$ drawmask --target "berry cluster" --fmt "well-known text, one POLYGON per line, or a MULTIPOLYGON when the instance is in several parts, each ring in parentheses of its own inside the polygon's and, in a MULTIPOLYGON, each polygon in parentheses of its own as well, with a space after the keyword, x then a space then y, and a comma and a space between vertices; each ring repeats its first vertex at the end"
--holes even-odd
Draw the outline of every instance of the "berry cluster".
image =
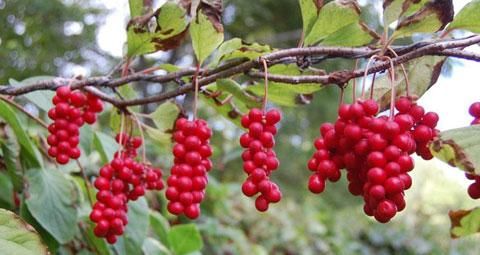
POLYGON ((48 150, 49 156, 54 157, 59 164, 67 164, 70 158, 74 159, 78 159, 81 153, 78 147, 79 141, 79 129, 84 123, 93 124, 96 120, 96 114, 103 110, 103 104, 101 100, 95 96, 89 93, 85 93, 81 91, 71 91, 70 86, 61 86, 56 90, 56 94, 51 101, 56 106, 48 111, 48 117, 54 121, 48 128, 50 134, 47 139, 47 143, 51 146, 48 150))
MULTIPOLYGON (((470 184, 467 191, 468 191, 469 196, 473 199, 479 199, 480 197, 480 176, 468 173, 466 173, 466 175, 467 179, 471 180, 475 181, 474 182, 470 184)), ((475 102, 469 107, 469 111, 470 115, 474 117, 474 119, 471 123, 471 125, 479 125, 480 123, 480 102, 475 102)))
POLYGON ((350 193, 363 196, 365 202, 364 210, 367 215, 374 216, 376 220, 383 223, 387 222, 399 211, 405 209, 404 191, 411 187, 412 181, 408 173, 415 165, 410 155, 416 152, 425 159, 430 159, 431 155, 428 149, 428 144, 436 135, 438 131, 434 129, 438 120, 438 115, 432 112, 426 113, 422 107, 413 102, 411 98, 401 97, 394 103, 398 113, 390 118, 386 116, 376 117, 379 107, 375 100, 357 101, 352 104, 342 104, 338 110, 339 117, 334 124, 328 123, 323 124, 320 129, 321 137, 315 140, 314 144, 316 151, 308 163, 308 169, 314 172, 310 177, 308 186, 310 191, 314 193, 322 193, 325 188, 326 180, 334 182, 339 180, 341 176, 340 169, 345 168, 347 172, 348 186, 350 193))
POLYGON ((173 137, 176 143, 173 148, 174 164, 171 169, 171 175, 167 181, 168 187, 166 191, 166 196, 169 201, 167 207, 168 211, 173 214, 178 215, 182 214, 191 219, 195 219, 199 217, 200 213, 200 204, 203 200, 205 195, 205 189, 208 182, 207 173, 212 167, 212 163, 209 159, 213 152, 209 142, 212 133, 206 121, 199 119, 194 121, 190 121, 184 118, 179 118, 175 124, 175 130, 173 137))
POLYGON ((137 199, 145 194, 146 189, 151 190, 161 190, 164 186, 161 169, 152 168, 151 166, 141 163, 135 161, 136 150, 141 146, 141 139, 134 137, 131 138, 124 134, 116 137, 117 142, 123 145, 123 149, 115 154, 114 158, 111 162, 100 169, 99 176, 95 181, 94 185, 98 190, 96 196, 97 200, 90 215, 90 219, 97 224, 94 230, 94 234, 98 237, 105 237, 108 242, 112 244, 116 242, 118 235, 122 235, 128 222, 127 215, 128 208, 127 205, 128 201, 137 199))
POLYGON ((244 171, 248 174, 248 177, 242 186, 242 191, 246 196, 251 197, 259 193, 261 194, 255 199, 255 206, 258 211, 266 211, 271 203, 276 203, 280 201, 282 196, 281 192, 278 186, 269 179, 270 174, 278 168, 279 162, 273 149, 275 143, 274 136, 277 132, 275 124, 279 122, 281 118, 280 112, 274 109, 269 111, 265 114, 260 110, 255 108, 250 110, 248 114, 244 115, 241 120, 241 125, 249 130, 240 137, 240 144, 246 150, 242 153, 243 167, 244 171))

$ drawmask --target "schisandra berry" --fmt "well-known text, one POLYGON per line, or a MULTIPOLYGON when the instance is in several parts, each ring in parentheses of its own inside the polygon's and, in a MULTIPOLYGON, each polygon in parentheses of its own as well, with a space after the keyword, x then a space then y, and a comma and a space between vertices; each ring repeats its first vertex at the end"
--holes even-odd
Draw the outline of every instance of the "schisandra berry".
POLYGON ((183 214, 190 219, 195 219, 199 217, 201 212, 200 207, 200 203, 204 200, 206 186, 208 182, 207 173, 212 167, 212 163, 209 158, 213 152, 209 142, 212 133, 206 121, 199 119, 194 121, 190 121, 184 118, 179 118, 175 124, 175 131, 173 135, 175 142, 173 149, 174 160, 174 164, 171 169, 171 174, 167 181, 168 187, 166 191, 166 196, 168 200, 167 208, 170 213, 177 215, 183 214))
POLYGON ((385 116, 375 117, 379 108, 377 103, 372 100, 358 100, 352 104, 341 104, 338 111, 339 117, 334 124, 328 123, 322 124, 320 131, 321 137, 317 138, 314 143, 316 151, 308 162, 307 166, 309 170, 313 172, 308 183, 309 190, 314 193, 320 193, 324 191, 327 181, 337 182, 340 178, 340 169, 345 168, 347 172, 348 188, 353 195, 363 196, 365 202, 364 211, 367 215, 372 216, 379 222, 386 223, 398 212, 405 208, 404 191, 411 187, 412 181, 408 173, 413 169, 413 161, 410 155, 415 152, 425 159, 432 159, 428 146, 438 132, 435 128, 438 121, 438 115, 432 112, 426 112, 409 97, 399 97, 394 104, 398 112, 391 119, 385 116))
POLYGON ((121 134, 116 137, 117 142, 123 144, 123 150, 116 152, 113 160, 100 169, 99 175, 94 182, 94 186, 98 191, 96 195, 97 201, 94 205, 90 214, 90 219, 97 224, 93 231, 96 236, 106 238, 107 242, 111 244, 116 242, 117 236, 122 235, 128 222, 127 213, 128 211, 127 202, 136 200, 145 194, 146 190, 161 190, 164 186, 161 169, 153 167, 149 165, 135 161, 136 151, 141 145, 142 141, 137 137, 130 138, 127 134, 121 134))
POLYGON ((278 168, 279 162, 273 149, 275 143, 274 136, 277 131, 275 125, 281 120, 281 115, 279 111, 275 109, 269 110, 267 113, 255 108, 250 110, 248 114, 244 115, 241 120, 241 125, 249 130, 240 137, 240 145, 246 150, 242 153, 243 167, 244 171, 247 173, 248 177, 242 185, 242 191, 246 196, 251 197, 260 194, 255 201, 255 206, 258 211, 264 211, 268 210, 269 204, 280 202, 282 195, 278 186, 269 179, 270 174, 278 168))
MULTIPOLYGON (((467 191, 469 195, 472 199, 480 199, 480 176, 478 175, 473 174, 469 173, 466 173, 466 178, 474 181, 474 182, 470 184, 467 191)), ((469 113, 474 119, 471 123, 471 125, 479 125, 480 123, 480 102, 474 102, 469 108, 469 113)))
POLYGON ((80 91, 71 91, 70 86, 62 86, 57 89, 52 101, 55 106, 48 111, 48 117, 54 121, 48 128, 50 134, 47 138, 47 142, 50 146, 48 152, 49 156, 54 157, 59 164, 67 164, 70 159, 78 159, 81 153, 78 147, 79 141, 79 129, 84 123, 93 124, 96 119, 96 114, 103 110, 103 104, 101 100, 94 95, 80 91))

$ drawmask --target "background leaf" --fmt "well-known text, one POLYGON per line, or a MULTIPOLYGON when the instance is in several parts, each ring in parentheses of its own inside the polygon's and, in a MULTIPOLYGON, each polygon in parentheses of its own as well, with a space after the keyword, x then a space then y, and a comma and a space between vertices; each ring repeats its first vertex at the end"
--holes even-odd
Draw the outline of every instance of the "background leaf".
POLYGON ((157 109, 153 112, 149 114, 149 116, 153 121, 158 129, 159 130, 163 132, 172 131, 174 124, 180 113, 180 109, 179 106, 174 103, 170 101, 166 101, 157 107, 157 109))
POLYGON ((201 65, 204 61, 222 42, 224 38, 223 30, 223 26, 220 24, 216 24, 206 15, 201 11, 199 11, 195 19, 190 26, 190 32, 192 40, 192 46, 199 64, 201 65))
POLYGON ((129 223, 126 228, 125 232, 115 245, 115 249, 121 253, 119 254, 131 255, 142 254, 142 247, 144 239, 147 237, 147 233, 149 221, 149 209, 145 198, 143 197, 136 201, 132 201, 128 203, 128 215, 129 223))
POLYGON ((170 255, 171 253, 164 245, 157 240, 156 240, 152 238, 146 238, 143 243, 142 248, 143 254, 148 255, 170 255))
MULTIPOLYGON (((360 18, 360 9, 357 4, 353 1, 346 2, 336 1, 331 1, 322 7, 318 16, 309 33, 305 35, 304 44, 310 46, 319 43, 330 35, 343 28, 354 23, 358 23, 360 18)), ((351 35, 345 34, 343 36, 349 36, 351 35)))
MULTIPOLYGON (((51 100, 54 96, 55 92, 48 90, 39 90, 35 91, 22 95, 26 98, 32 103, 36 105, 40 109, 46 112, 50 109, 52 105, 51 100)), ((10 85, 15 86, 27 86, 37 82, 54 79, 57 77, 51 76, 34 76, 21 81, 17 81, 13 79, 9 79, 10 85)))
POLYGON ((440 30, 444 28, 447 24, 453 20, 454 11, 453 9, 453 5, 451 0, 446 0, 444 1, 431 1, 429 2, 419 10, 413 14, 404 18, 400 20, 392 37, 396 39, 413 35, 415 33, 426 33, 435 32, 440 30))
POLYGON ((299 4, 300 6, 302 19, 303 27, 303 31, 304 35, 308 35, 314 23, 318 16, 318 14, 321 9, 323 5, 323 0, 299 0, 299 4))
POLYGON ((449 212, 449 216, 451 221, 451 234, 453 238, 463 237, 480 232, 480 208, 477 207, 471 210, 463 210, 453 211, 449 212))
POLYGON ((475 126, 470 126, 461 128, 453 129, 441 132, 437 138, 430 144, 430 150, 435 157, 451 165, 459 168, 465 171, 479 175, 480 175, 480 157, 477 156, 480 155, 480 126, 473 125, 475 126))
POLYGON ((248 59, 250 60, 255 59, 267 53, 272 52, 273 49, 269 46, 256 43, 247 43, 238 38, 234 38, 229 40, 222 43, 218 48, 209 66, 213 67, 217 66, 220 62, 235 59, 248 59))
POLYGON ((203 246, 203 242, 199 232, 195 224, 184 224, 182 225, 177 225, 171 228, 168 234, 168 238, 172 249, 176 255, 183 255, 191 253, 200 250, 203 246))
POLYGON ((449 30, 458 29, 462 29, 467 30, 474 33, 480 33, 480 0, 473 0, 463 7, 454 18, 454 19, 450 24, 447 29, 449 30))
POLYGON ((11 212, 0 208, 0 245, 2 254, 29 255, 33 255, 50 254, 45 246, 42 242, 38 234, 35 229, 24 221, 18 216, 11 212))
POLYGON ((76 232, 77 216, 76 203, 78 199, 78 191, 75 187, 73 181, 57 170, 32 169, 27 172, 26 177, 29 184, 29 196, 26 200, 26 204, 31 214, 59 243, 64 244, 72 240, 76 232))
POLYGON ((94 146, 100 155, 102 163, 102 164, 106 164, 112 160, 113 158, 114 153, 119 149, 119 145, 116 143, 115 139, 111 137, 111 136, 101 132, 94 132, 93 142, 94 146))
MULTIPOLYGON (((418 59, 413 60, 406 64, 404 64, 410 85, 410 94, 420 97, 430 88, 435 84, 441 72, 444 62, 446 58, 437 56, 426 56, 418 59)), ((389 76, 385 75, 376 79, 374 85, 373 97, 379 104, 381 110, 386 110, 390 104, 391 92, 391 84, 389 76)), ((405 95, 406 87, 405 78, 400 66, 396 66, 395 69, 395 74, 396 96, 399 97, 405 95)), ((366 95, 370 95, 370 88, 366 95)))
POLYGON ((170 229, 170 227, 169 223, 165 217, 159 213, 155 211, 150 211, 150 226, 152 231, 158 238, 163 245, 167 247, 171 247, 170 246, 168 238, 168 233, 170 229))

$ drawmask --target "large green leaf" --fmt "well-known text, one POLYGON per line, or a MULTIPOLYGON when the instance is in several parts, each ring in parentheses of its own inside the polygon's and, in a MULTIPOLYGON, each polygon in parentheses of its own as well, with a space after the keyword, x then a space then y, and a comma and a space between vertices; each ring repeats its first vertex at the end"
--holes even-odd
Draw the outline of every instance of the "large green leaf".
POLYGON ((314 23, 318 16, 318 14, 323 5, 323 0, 299 0, 300 7, 302 16, 303 27, 303 31, 304 35, 308 35, 314 23))
POLYGON ((320 44, 324 45, 351 47, 365 45, 371 42, 373 38, 370 31, 365 24, 356 22, 343 27, 327 36, 320 44))
POLYGON ((143 11, 143 0, 129 0, 129 5, 130 13, 131 17, 134 17, 142 15, 143 11))
POLYGON ((19 214, 23 220, 24 220, 34 227, 35 229, 39 234, 44 243, 48 246, 48 250, 53 254, 56 254, 57 249, 61 246, 60 245, 56 239, 44 228, 40 224, 31 214, 24 201, 21 201, 20 207, 19 214))
POLYGON ((423 7, 426 3, 431 0, 383 0, 383 16, 384 26, 388 26, 395 21, 400 19, 406 16, 408 16, 416 12, 423 7))
POLYGON ((198 251, 203 247, 203 242, 200 234, 195 224, 185 224, 183 225, 177 225, 171 228, 168 234, 168 239, 172 249, 176 255, 183 255, 198 251))
POLYGON ((199 11, 190 26, 190 33, 192 40, 192 44, 198 63, 201 65, 204 61, 223 41, 224 37, 222 24, 211 18, 206 15, 203 11, 199 11))
POLYGON ((462 29, 467 30, 474 33, 480 33, 480 0, 473 0, 463 7, 454 18, 454 19, 450 24, 447 29, 449 30, 458 29, 462 29))
POLYGON ((131 255, 142 254, 142 247, 144 239, 147 237, 147 234, 149 222, 149 209, 145 198, 143 197, 135 201, 129 202, 128 207, 128 216, 129 222, 125 230, 125 232, 115 245, 115 249, 122 254, 131 255))
POLYGON ((224 42, 220 45, 213 58, 209 66, 213 67, 217 66, 220 62, 229 60, 234 59, 250 59, 248 60, 256 59, 261 56, 274 50, 269 46, 256 43, 249 43, 245 42, 238 38, 234 38, 224 42))
POLYGON ((21 149, 21 153, 25 152, 24 156, 36 167, 41 167, 42 161, 36 148, 30 139, 25 131, 25 126, 22 126, 17 118, 16 114, 5 102, 0 100, 0 117, 4 119, 9 125, 12 129, 17 139, 21 149))
POLYGON ((152 238, 146 238, 143 243, 142 248, 143 254, 146 255, 169 255, 173 254, 167 249, 169 248, 166 247, 161 243, 159 241, 152 238))
POLYGON ((139 24, 133 20, 127 29, 127 55, 131 57, 132 56, 155 52, 155 51, 172 49, 178 47, 185 36, 188 25, 187 15, 185 9, 173 2, 168 2, 159 9, 157 13, 157 25, 154 31, 149 30, 144 24, 139 24))
POLYGON ((64 174, 57 170, 32 169, 27 172, 26 177, 29 185, 28 196, 26 200, 26 204, 30 212, 40 225, 48 231, 59 243, 64 244, 72 240, 76 232, 77 216, 77 211, 76 206, 78 198, 78 192, 73 181, 64 174))
POLYGON ((150 114, 149 115, 149 116, 153 121, 158 129, 159 130, 163 132, 171 132, 173 129, 175 121, 178 117, 180 113, 180 109, 178 105, 173 102, 169 101, 167 101, 162 104, 158 106, 156 110, 150 114))
POLYGON ((478 207, 471 210, 467 210, 451 211, 450 210, 449 215, 451 222, 451 236, 454 238, 462 237, 466 236, 480 232, 480 208, 478 207))
POLYGON ((454 12, 453 9, 453 5, 451 0, 446 0, 444 1, 431 1, 425 4, 421 9, 414 13, 400 20, 392 37, 396 39, 413 35, 415 33, 430 33, 435 32, 444 28, 448 23, 452 21, 454 12))
MULTIPOLYGON (((308 46, 316 44, 320 42, 326 38, 330 35, 347 26, 360 21, 360 9, 357 4, 353 1, 332 1, 322 7, 318 16, 309 33, 305 35, 304 44, 308 46)), ((351 36, 350 34, 342 33, 345 39, 351 36)))
POLYGON ((160 241, 164 246, 169 247, 170 245, 168 239, 168 233, 170 229, 170 226, 167 220, 164 216, 159 213, 155 211, 150 211, 150 226, 153 233, 157 236, 160 241))
MULTIPOLYGON (((416 95, 420 97, 434 84, 435 84, 440 74, 445 58, 446 57, 432 56, 427 56, 414 60, 413 60, 406 64, 404 64, 409 82, 411 95, 416 95)), ((391 93, 391 84, 389 76, 385 75, 375 80, 374 87, 373 98, 379 103, 381 111, 387 109, 390 103, 391 93)), ((400 66, 395 67, 395 75, 396 95, 397 97, 405 95, 406 85, 404 75, 400 66)), ((370 96, 370 91, 366 93, 370 96)))
MULTIPOLYGON (((51 99, 54 95, 54 91, 44 90, 38 90, 36 91, 30 92, 23 95, 25 97, 31 102, 37 106, 42 110, 46 112, 52 107, 51 99)), ((51 76, 34 76, 36 77, 31 77, 21 81, 17 81, 13 79, 9 79, 10 85, 15 86, 27 86, 37 82, 55 79, 57 77, 51 76)))
POLYGON ((451 165, 459 168, 467 172, 477 174, 475 175, 480 175, 480 126, 476 125, 449 130, 441 132, 437 138, 430 144, 430 150, 435 157, 451 165))
POLYGON ((0 208, 0 244, 1 254, 30 255, 50 254, 46 246, 42 243, 41 239, 35 229, 15 214, 9 211, 0 208))
POLYGON ((114 153, 119 149, 119 145, 116 143, 115 139, 108 135, 104 133, 100 132, 95 132, 94 135, 93 142, 94 146, 99 153, 103 164, 110 162, 113 158, 114 153))

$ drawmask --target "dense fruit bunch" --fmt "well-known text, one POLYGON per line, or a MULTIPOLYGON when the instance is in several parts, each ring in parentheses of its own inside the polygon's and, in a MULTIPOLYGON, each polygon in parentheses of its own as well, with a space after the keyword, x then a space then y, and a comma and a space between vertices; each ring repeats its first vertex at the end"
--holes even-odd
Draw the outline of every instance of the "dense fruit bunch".
MULTIPOLYGON (((468 189, 468 193, 471 198, 475 199, 479 199, 480 197, 480 176, 468 173, 466 173, 467 180, 468 179, 475 181, 469 185, 468 189)), ((480 102, 475 102, 469 107, 469 111, 470 115, 474 117, 474 119, 471 123, 471 125, 479 125, 480 123, 480 102)))
POLYGON ((339 180, 341 176, 340 169, 344 168, 347 170, 348 188, 353 195, 362 195, 365 201, 364 210, 367 215, 373 216, 380 222, 387 222, 399 211, 405 209, 404 190, 410 188, 412 181, 408 173, 414 166, 413 159, 409 156, 415 152, 426 160, 432 157, 427 147, 438 131, 434 129, 438 120, 438 115, 431 112, 425 113, 423 108, 406 97, 401 97, 394 103, 398 113, 390 118, 386 116, 375 117, 379 108, 376 102, 372 100, 363 101, 359 100, 352 104, 342 104, 338 110, 339 117, 334 124, 326 123, 321 126, 320 131, 322 137, 315 140, 314 144, 316 151, 308 163, 309 170, 313 171, 308 184, 309 190, 314 193, 320 193, 324 191, 327 180, 334 182, 339 180))
POLYGON ((171 169, 171 175, 167 181, 168 187, 166 191, 166 196, 169 201, 167 207, 168 211, 173 214, 178 215, 182 214, 191 219, 195 219, 199 217, 200 213, 200 204, 203 200, 205 195, 205 189, 208 182, 207 173, 212 167, 212 163, 208 158, 213 154, 209 142, 212 133, 205 120, 198 119, 194 121, 190 121, 184 118, 181 118, 176 121, 173 137, 176 143, 173 148, 174 164, 171 169))
POLYGON ((128 208, 127 205, 128 201, 135 200, 144 195, 146 190, 161 190, 164 186, 161 169, 152 168, 151 166, 141 163, 135 161, 136 150, 141 146, 141 139, 134 137, 131 138, 125 135, 117 135, 116 140, 123 145, 123 150, 116 153, 112 161, 101 168, 98 177, 93 184, 98 191, 96 195, 97 200, 90 215, 90 219, 97 224, 94 230, 94 234, 98 237, 105 237, 109 243, 115 243, 118 235, 122 235, 128 222, 127 215, 128 208))
POLYGON ((101 100, 94 95, 80 91, 71 91, 70 86, 61 86, 56 90, 56 94, 52 100, 55 107, 49 110, 48 115, 54 122, 47 127, 50 133, 47 139, 47 143, 51 146, 48 150, 49 156, 54 157, 59 164, 67 164, 70 159, 78 159, 81 153, 78 147, 79 141, 79 129, 84 123, 93 124, 96 120, 96 114, 103 110, 103 104, 101 100))
POLYGON ((242 126, 249 130, 240 137, 240 144, 245 149, 242 155, 244 171, 248 174, 248 177, 242 186, 242 190, 245 195, 249 197, 255 196, 256 194, 260 193, 255 202, 255 206, 258 211, 266 211, 271 203, 278 203, 281 199, 282 195, 277 185, 269 179, 270 174, 278 168, 279 162, 273 149, 275 143, 274 136, 277 132, 275 124, 279 122, 281 118, 280 112, 274 109, 269 111, 264 114, 260 109, 251 109, 250 112, 242 117, 241 122, 242 126))

